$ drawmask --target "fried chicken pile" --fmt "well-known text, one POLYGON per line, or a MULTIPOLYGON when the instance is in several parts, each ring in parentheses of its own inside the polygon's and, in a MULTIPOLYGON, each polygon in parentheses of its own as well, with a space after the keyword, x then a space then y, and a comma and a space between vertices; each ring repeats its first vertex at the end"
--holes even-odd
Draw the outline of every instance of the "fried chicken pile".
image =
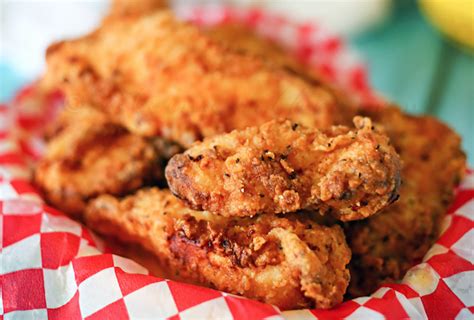
POLYGON ((325 128, 335 124, 351 123, 350 107, 340 103, 333 91, 318 83, 309 83, 294 73, 267 63, 262 59, 250 54, 236 52, 207 36, 194 26, 180 22, 168 11, 158 11, 141 17, 131 16, 104 21, 102 26, 91 34, 79 39, 57 43, 47 49, 48 69, 43 80, 43 85, 62 88, 67 94, 71 103, 92 105, 123 125, 132 133, 144 136, 161 136, 187 147, 202 138, 262 124, 277 118, 286 118, 310 127, 325 128))
POLYGON ((352 296, 368 294, 385 281, 396 281, 425 254, 437 236, 440 222, 465 169, 465 157, 460 148, 460 139, 452 130, 433 118, 409 116, 392 106, 373 110, 358 107, 352 98, 298 62, 282 48, 238 25, 218 26, 204 29, 179 21, 157 1, 141 0, 137 6, 123 0, 115 2, 110 14, 94 32, 81 38, 53 44, 47 51, 47 70, 40 83, 43 90, 62 89, 68 104, 56 121, 48 127, 45 135, 48 145, 44 158, 36 166, 34 181, 48 202, 83 222, 106 238, 147 248, 165 271, 181 280, 271 303, 282 309, 330 308, 342 302, 347 291, 352 296))

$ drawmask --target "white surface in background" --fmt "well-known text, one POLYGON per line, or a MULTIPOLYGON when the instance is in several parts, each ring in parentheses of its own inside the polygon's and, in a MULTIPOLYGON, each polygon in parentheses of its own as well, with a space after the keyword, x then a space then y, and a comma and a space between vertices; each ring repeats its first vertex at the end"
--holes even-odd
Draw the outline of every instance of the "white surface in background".
MULTIPOLYGON (((44 67, 44 53, 48 45, 57 40, 75 37, 88 32, 96 26, 108 8, 108 0, 0 0, 0 62, 8 63, 18 74, 27 79, 33 79, 41 73, 44 67)), ((240 6, 260 6, 272 12, 300 21, 307 21, 323 25, 328 30, 336 34, 348 35, 360 32, 384 20, 390 12, 392 0, 169 0, 177 5, 196 4, 228 3, 240 6)))
POLYGON ((184 5, 191 3, 195 4, 200 3, 205 4, 220 3, 224 2, 240 6, 259 6, 266 9, 271 12, 302 22, 307 21, 313 23, 322 25, 329 31, 336 34, 345 35, 351 35, 362 32, 373 26, 383 22, 391 12, 393 0, 172 0, 176 3, 184 5))
POLYGON ((31 79, 40 74, 44 66, 44 53, 48 45, 55 41, 67 38, 76 37, 89 31, 97 25, 107 9, 108 0, 95 0, 91 1, 83 0, 78 1, 64 0, 0 0, 0 59, 13 67, 23 77, 31 79))

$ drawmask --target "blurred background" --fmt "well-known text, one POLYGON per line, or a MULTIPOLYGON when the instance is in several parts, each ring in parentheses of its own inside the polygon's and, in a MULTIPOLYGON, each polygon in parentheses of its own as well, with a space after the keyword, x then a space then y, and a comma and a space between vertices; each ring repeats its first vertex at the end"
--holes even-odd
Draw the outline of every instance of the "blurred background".
MULTIPOLYGON (((244 6, 260 6, 268 10, 299 21, 315 22, 344 37, 367 65, 372 86, 384 96, 400 105, 406 110, 413 113, 427 113, 441 118, 462 135, 464 148, 467 152, 470 166, 474 165, 474 0, 266 0, 193 0, 193 4, 201 2, 207 5, 213 2, 244 6)), ((0 0, 0 103, 7 102, 20 87, 36 79, 44 68, 44 50, 53 41, 86 33, 97 25, 109 6, 108 0, 0 0)), ((173 0, 172 4, 176 9, 192 0, 173 0)))

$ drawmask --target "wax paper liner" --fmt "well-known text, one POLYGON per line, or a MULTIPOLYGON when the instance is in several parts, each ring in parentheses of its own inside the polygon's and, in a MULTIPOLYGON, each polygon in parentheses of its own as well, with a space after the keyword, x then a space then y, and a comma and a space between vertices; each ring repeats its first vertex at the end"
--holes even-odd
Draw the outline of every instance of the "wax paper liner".
MULTIPOLYGON (((159 318, 182 319, 314 319, 318 318, 375 319, 398 319, 402 318, 463 319, 473 318, 474 306, 474 230, 474 173, 470 170, 457 192, 457 196, 444 221, 443 233, 421 263, 410 270, 401 283, 382 286, 373 295, 348 301, 331 310, 302 310, 281 312, 278 308, 218 291, 150 276, 145 268, 132 261, 110 253, 102 241, 83 226, 45 204, 30 182, 30 166, 41 155, 44 145, 38 136, 63 103, 61 93, 41 93, 31 86, 21 91, 9 105, 0 105, 0 229, 2 233, 0 240, 0 319, 155 319, 159 318)), ((295 24, 257 10, 235 10, 203 7, 181 10, 180 15, 197 23, 213 23, 236 20, 242 21, 276 39, 293 39, 293 50, 298 54, 304 53, 303 58, 314 65, 365 103, 370 103, 377 99, 368 86, 364 68, 344 46, 340 39, 323 32, 320 27, 308 24, 295 24)))

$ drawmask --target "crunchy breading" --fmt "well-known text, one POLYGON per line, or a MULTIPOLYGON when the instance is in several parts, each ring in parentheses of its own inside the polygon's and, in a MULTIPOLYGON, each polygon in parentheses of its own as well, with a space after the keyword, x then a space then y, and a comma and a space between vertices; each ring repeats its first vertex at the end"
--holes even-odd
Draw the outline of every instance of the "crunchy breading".
POLYGON ((389 136, 402 160, 402 184, 400 190, 400 200, 376 215, 365 220, 346 224, 345 231, 354 256, 350 264, 352 280, 349 291, 352 296, 371 294, 380 284, 396 281, 402 278, 408 269, 420 261, 439 235, 441 221, 453 199, 455 187, 460 181, 465 173, 466 161, 465 156, 461 149, 459 136, 445 125, 432 117, 424 116, 412 116, 402 113, 398 108, 388 107, 380 110, 363 112, 364 114, 383 124, 389 136))
POLYGON ((124 195, 135 190, 150 181, 159 179, 162 172, 159 167, 159 158, 152 144, 143 138, 129 133, 122 127, 109 122, 103 117, 93 113, 89 113, 85 109, 78 114, 81 120, 83 115, 87 120, 74 123, 64 118, 63 127, 50 139, 44 158, 40 160, 36 168, 34 178, 36 184, 50 203, 67 213, 76 217, 80 216, 88 200, 102 193, 109 193, 117 195, 124 195))
POLYGON ((309 80, 309 82, 315 82, 320 81, 320 76, 316 74, 315 68, 311 68, 306 65, 301 63, 287 50, 275 42, 262 36, 257 34, 255 30, 238 23, 224 23, 216 25, 204 27, 203 30, 209 37, 220 42, 235 51, 256 56, 264 59, 267 64, 271 64, 277 67, 284 68, 300 76, 309 80))
POLYGON ((91 125, 100 126, 108 121, 108 117, 97 109, 87 105, 65 105, 60 111, 53 121, 47 124, 45 130, 44 134, 44 138, 48 141, 58 135, 62 132, 68 127, 72 125, 76 125, 78 123, 88 123, 91 125))
POLYGON ((273 304, 283 309, 291 309, 307 307, 329 308, 341 302, 349 280, 349 273, 346 267, 350 259, 350 252, 345 242, 343 232, 338 226, 332 227, 320 226, 302 215, 288 215, 283 218, 272 215, 261 215, 255 218, 244 218, 236 219, 219 217, 206 212, 194 211, 188 208, 168 191, 154 188, 140 190, 136 194, 121 200, 108 195, 104 195, 92 201, 86 210, 85 219, 87 225, 101 234, 118 237, 121 241, 138 243, 154 253, 165 268, 178 272, 181 279, 273 304))
MULTIPOLYGON (((276 67, 285 69, 311 84, 316 84, 323 85, 334 94, 338 104, 341 104, 355 110, 355 101, 349 96, 343 93, 340 89, 324 80, 322 76, 318 74, 315 68, 310 68, 305 64, 301 63, 298 59, 279 44, 272 40, 257 33, 254 29, 237 22, 226 22, 218 24, 200 27, 211 39, 218 41, 232 50, 246 55, 250 54, 263 59, 265 63, 276 67)), ((132 14, 140 15, 145 15, 166 7, 166 1, 162 0, 137 0, 132 3, 126 0, 115 0, 113 4, 112 9, 106 19, 119 17, 132 14)))
POLYGON ((57 43, 49 48, 47 54, 48 69, 42 81, 44 87, 61 85, 72 103, 87 103, 97 107, 128 128, 131 132, 148 136, 161 135, 186 147, 196 140, 237 129, 241 129, 279 118, 287 118, 307 126, 322 128, 335 124, 343 124, 351 121, 351 108, 339 103, 334 93, 323 85, 308 82, 288 70, 268 65, 262 59, 249 54, 239 53, 212 39, 196 27, 176 20, 170 12, 165 10, 138 17, 124 17, 107 21, 96 31, 80 39, 57 43))
MULTIPOLYGON (((68 127, 76 125, 76 123, 89 123, 88 127, 93 124, 96 126, 100 126, 107 122, 112 123, 109 117, 96 109, 89 106, 82 106, 84 105, 75 106, 67 105, 47 128, 45 136, 46 140, 49 140, 59 134, 68 127)), ((159 137, 153 137, 149 139, 156 151, 156 153, 159 157, 162 163, 162 169, 166 166, 167 161, 174 155, 184 151, 180 145, 166 139, 159 137)), ((164 171, 162 175, 164 178, 164 171)))
POLYGON ((171 191, 194 209, 205 210, 227 216, 252 216, 259 213, 279 214, 310 208, 319 210, 323 214, 330 211, 343 221, 365 218, 377 212, 397 199, 400 180, 400 163, 399 158, 386 136, 372 125, 369 118, 355 117, 354 122, 356 130, 341 126, 335 127, 325 132, 304 127, 288 120, 272 121, 264 125, 213 137, 197 143, 184 153, 176 155, 170 160, 165 170, 166 177, 171 191))
POLYGON ((354 98, 344 92, 338 87, 324 79, 318 72, 316 68, 303 63, 297 58, 295 53, 291 53, 288 49, 283 47, 274 41, 259 34, 255 30, 237 22, 231 23, 225 23, 204 27, 203 31, 211 38, 219 42, 237 52, 248 55, 253 55, 261 59, 267 64, 275 67, 284 69, 307 82, 308 84, 321 86, 331 92, 341 110, 347 114, 346 122, 338 124, 349 124, 352 115, 353 116, 358 104, 354 98))
POLYGON ((104 19, 112 19, 118 17, 133 15, 139 15, 148 13, 156 10, 168 8, 168 0, 112 0, 110 8, 108 14, 104 19))

